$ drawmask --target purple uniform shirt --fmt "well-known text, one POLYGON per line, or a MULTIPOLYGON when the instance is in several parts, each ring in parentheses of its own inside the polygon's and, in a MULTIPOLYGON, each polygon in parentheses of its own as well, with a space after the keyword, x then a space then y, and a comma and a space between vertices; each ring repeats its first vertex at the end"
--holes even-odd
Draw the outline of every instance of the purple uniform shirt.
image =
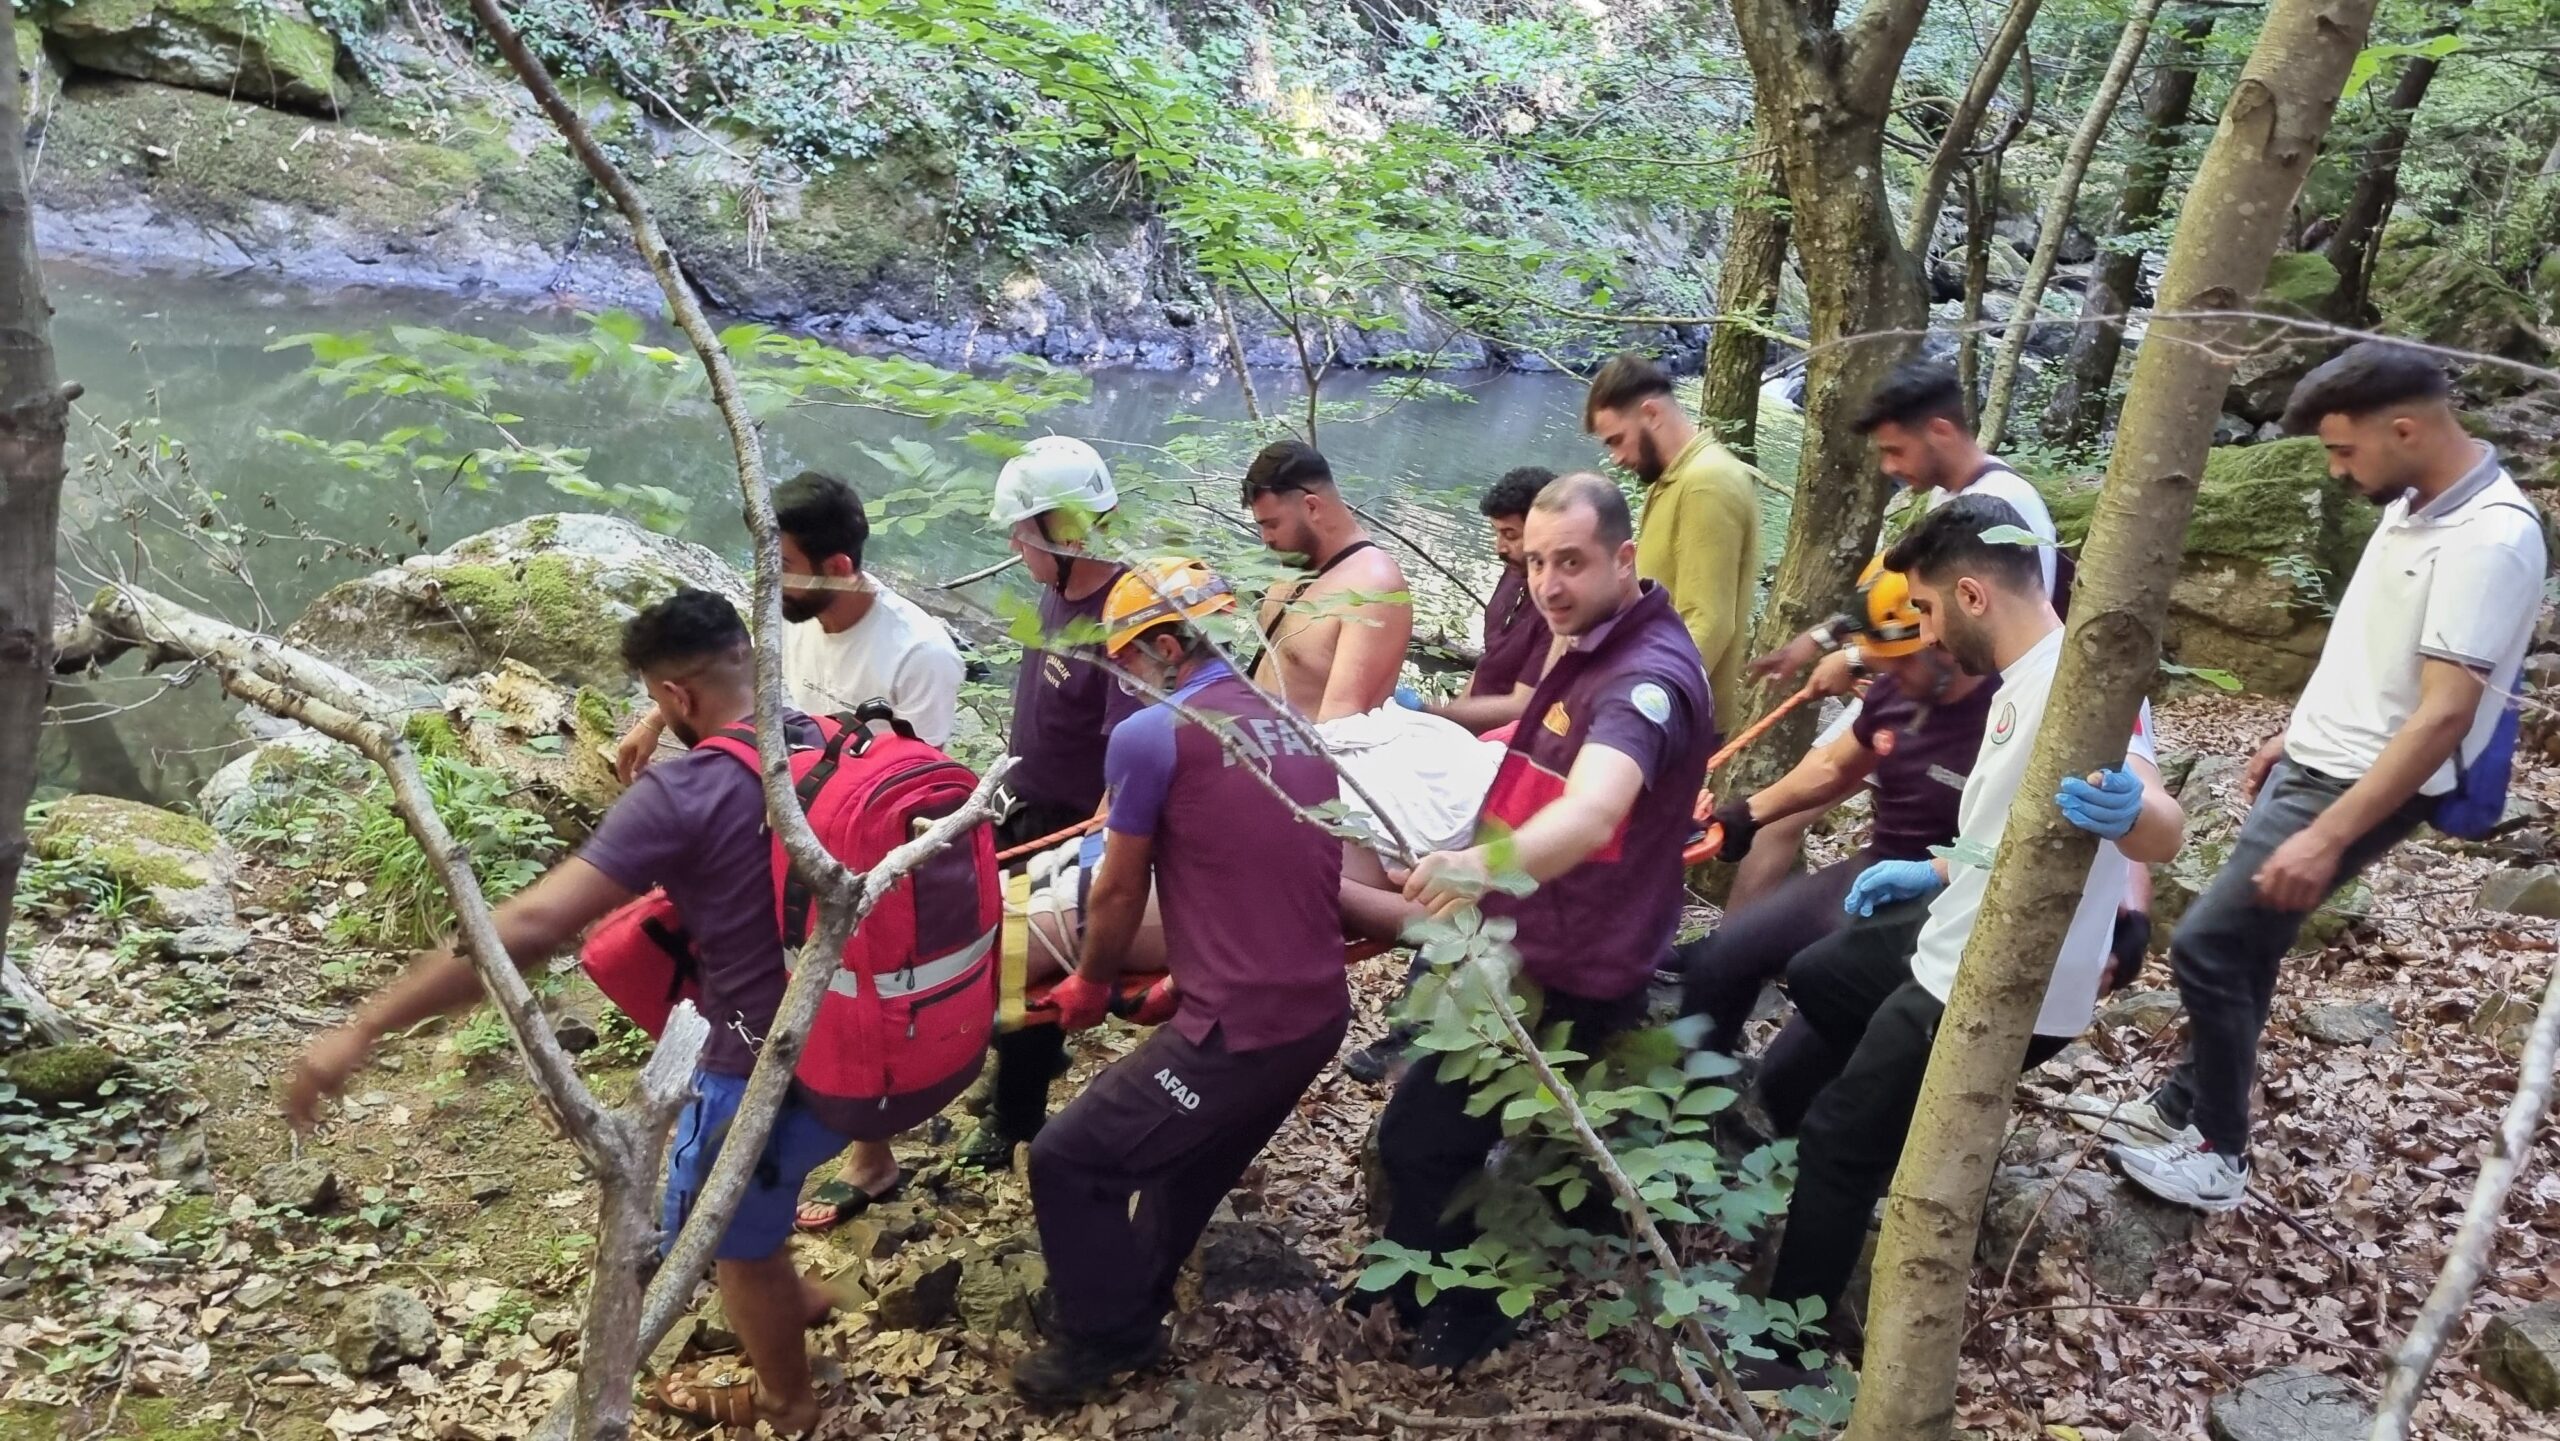
MULTIPOLYGON (((1090 646, 1062 646, 1055 650, 1026 649, 1017 680, 1009 751, 1021 761, 1008 776, 1008 787, 1028 805, 1091 813, 1103 794, 1105 746, 1112 728, 1142 707, 1142 700, 1123 692, 1108 669, 1092 657, 1090 646)), ((1039 615, 1043 636, 1058 637, 1080 622, 1099 622, 1111 585, 1107 582, 1082 599, 1069 599, 1055 586, 1042 587, 1039 615)))
POLYGON ((1852 729, 1857 741, 1879 757, 1870 782, 1875 792, 1872 825, 1865 849, 1872 859, 1926 860, 1934 847, 1949 845, 1959 832, 1959 805, 1999 683, 1996 675, 1959 701, 1932 703, 1913 698, 1890 676, 1881 676, 1870 685, 1852 729))
MULTIPOLYGON (((662 886, 678 911, 701 964, 699 1010, 713 1027, 699 1065, 713 1075, 748 1076, 788 982, 777 912, 771 838, 757 776, 734 758, 717 750, 698 749, 652 764, 612 806, 577 854, 617 884, 637 894, 662 886)), ((820 734, 808 717, 791 711, 786 720, 794 745, 816 745, 820 734)))
POLYGON ((1182 1002, 1171 1024, 1194 1045, 1204 1045, 1215 1029, 1229 1052, 1253 1051, 1298 1040, 1340 1019, 1349 1009, 1340 909, 1341 842, 1321 827, 1301 819, 1227 748, 1240 743, 1264 757, 1272 780, 1301 810, 1325 806, 1339 798, 1334 767, 1222 663, 1211 660, 1175 694, 1186 710, 1223 719, 1229 742, 1165 704, 1153 705, 1114 730, 1107 755, 1111 831, 1152 837, 1153 880, 1166 935, 1168 965, 1182 1002))
POLYGON ((1519 684, 1535 684, 1543 672, 1552 636, 1543 615, 1529 599, 1523 567, 1507 564, 1486 607, 1483 622, 1483 651, 1469 684, 1468 695, 1509 695, 1519 684))
POLYGON ((1480 816, 1480 832, 1493 824, 1514 829, 1563 794, 1569 773, 1585 742, 1596 742, 1633 758, 1643 772, 1644 785, 1616 834, 1586 861, 1522 897, 1491 894, 1481 904, 1486 915, 1515 918, 1515 943, 1528 978, 1551 990, 1591 999, 1617 999, 1644 987, 1669 949, 1682 909, 1683 854, 1707 760, 1718 744, 1712 700, 1699 651, 1663 588, 1647 580, 1627 609, 1575 640, 1540 680, 1519 723, 1480 816))

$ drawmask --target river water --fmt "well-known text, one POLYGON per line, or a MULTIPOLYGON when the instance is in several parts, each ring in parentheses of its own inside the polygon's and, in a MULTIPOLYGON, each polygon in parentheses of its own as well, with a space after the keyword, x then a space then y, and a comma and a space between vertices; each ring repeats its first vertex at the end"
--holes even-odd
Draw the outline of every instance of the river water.
MULTIPOLYGON (((86 386, 75 421, 60 559, 75 596, 109 576, 132 575, 236 623, 281 628, 324 588, 377 566, 359 547, 400 555, 443 547, 486 528, 545 511, 594 508, 526 475, 476 491, 385 482, 273 437, 289 430, 332 442, 371 440, 424 416, 406 403, 351 398, 307 375, 308 351, 270 348, 297 333, 374 331, 398 323, 500 338, 585 329, 579 316, 441 295, 303 290, 267 279, 136 276, 56 265, 47 272, 59 373, 86 386), (122 442, 179 441, 196 483, 222 493, 224 510, 244 527, 291 534, 240 551, 246 576, 224 575, 182 537, 184 491, 165 452, 156 472, 113 458, 122 442), (338 551, 302 533, 351 543, 338 551)), ((1472 638, 1464 595, 1414 551, 1486 588, 1495 572, 1474 500, 1492 478, 1512 466, 1589 467, 1602 457, 1579 427, 1582 386, 1567 378, 1511 374, 1451 375, 1469 400, 1410 401, 1371 421, 1327 426, 1322 439, 1349 496, 1392 526, 1423 611, 1472 638)), ((137 676, 129 659, 108 679, 65 689, 40 762, 43 784, 180 802, 242 745, 231 706, 208 677, 181 687, 137 676)), ((593 382, 505 398, 541 439, 590 448, 589 474, 618 483, 659 485, 691 501, 679 533, 743 565, 746 549, 726 444, 707 411, 654 385, 593 382)), ((1230 420, 1243 412, 1230 375, 1096 371, 1088 401, 1038 416, 1033 428, 1089 437, 1118 455, 1142 457, 1178 414, 1230 420)), ((770 423, 767 466, 780 475, 810 466, 839 472, 873 496, 896 488, 862 450, 903 436, 959 451, 957 437, 872 411, 813 407, 785 412, 770 423)), ((874 564, 898 577, 947 577, 1003 557, 1002 540, 971 517, 947 517, 910 536, 875 504, 874 564)), ((1773 475, 1793 474, 1791 433, 1777 424, 1767 458, 1773 475)), ((1294 375, 1256 375, 1266 405, 1290 400, 1294 375)), ((1782 505, 1764 520, 1769 560, 1783 534, 1782 505)), ((1327 400, 1362 395, 1356 378, 1327 385, 1327 400)), ((1028 587, 1018 572, 975 589, 1028 587)))

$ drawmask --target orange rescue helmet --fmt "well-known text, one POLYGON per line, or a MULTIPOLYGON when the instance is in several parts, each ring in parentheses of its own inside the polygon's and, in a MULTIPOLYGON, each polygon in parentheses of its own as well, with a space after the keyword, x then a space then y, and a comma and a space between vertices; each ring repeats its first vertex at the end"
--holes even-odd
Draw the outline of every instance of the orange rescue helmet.
POLYGON ((1238 602, 1229 583, 1196 558, 1172 557, 1138 563, 1125 572, 1114 584, 1105 601, 1102 618, 1106 633, 1106 652, 1116 658, 1145 632, 1165 623, 1199 619, 1218 612, 1232 611, 1238 602))
POLYGON ((1921 626, 1922 617, 1911 602, 1908 579, 1903 573, 1885 569, 1882 555, 1871 560, 1859 579, 1859 644, 1864 655, 1874 658, 1887 659, 1914 654, 1925 647, 1921 626))

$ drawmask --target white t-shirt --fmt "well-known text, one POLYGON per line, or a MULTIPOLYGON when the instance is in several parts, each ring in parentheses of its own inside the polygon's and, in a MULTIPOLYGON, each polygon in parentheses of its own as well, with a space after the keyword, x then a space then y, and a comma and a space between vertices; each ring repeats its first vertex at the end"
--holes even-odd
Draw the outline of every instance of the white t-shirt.
POLYGON ((829 634, 816 619, 786 626, 782 640, 782 666, 793 704, 808 714, 827 716, 851 712, 867 700, 882 699, 927 742, 942 747, 950 740, 965 663, 945 625, 874 577, 869 578, 874 602, 859 621, 842 631, 829 634))
MULTIPOLYGON (((2062 649, 2064 631, 2058 627, 2006 669, 1960 802, 1958 835, 1948 858, 1949 884, 1933 899, 1912 960, 1912 977, 1943 1002, 1949 997, 1987 886, 1991 865, 2037 738, 2062 649)), ((2114 919, 2128 884, 2128 864, 2113 842, 2102 841, 2060 950, 2035 1028, 2037 1035, 2074 1037, 2088 1026, 2109 956, 2114 919)), ((2126 756, 2155 760, 2148 701, 2141 708, 2126 756)))
POLYGON ((2441 795, 2453 788, 2459 760, 2477 755, 2516 684, 2543 595, 2546 559, 2542 521, 2485 444, 2480 464, 2431 504, 2414 511, 2406 495, 2388 506, 2340 600, 2321 658, 2295 706, 2286 739, 2287 755, 2298 765, 2350 781, 2365 774, 2418 708, 2422 662, 2439 658, 2465 666, 2487 680, 2476 717, 2455 758, 2449 760, 2419 788, 2423 795, 2441 795))
POLYGON ((1960 495, 1985 495, 2005 501, 2022 516, 2026 528, 2046 543, 2040 552, 2043 578, 2048 596, 2052 594, 2055 579, 2057 532, 2045 500, 2031 482, 1994 459, 1992 467, 1968 482, 1961 490, 1931 489, 1925 501, 1925 510, 1933 511, 1960 495))

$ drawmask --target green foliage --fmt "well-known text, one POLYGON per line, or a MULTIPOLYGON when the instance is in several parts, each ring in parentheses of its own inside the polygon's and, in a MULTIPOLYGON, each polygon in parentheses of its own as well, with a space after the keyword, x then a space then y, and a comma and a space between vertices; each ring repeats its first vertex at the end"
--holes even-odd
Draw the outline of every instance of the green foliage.
MULTIPOLYGON (((1376 1291, 1408 1283, 1423 1303, 1445 1290, 1484 1290, 1511 1317, 1535 1310, 1550 1323, 1578 1324, 1590 1337, 1658 1328, 1662 1344, 1687 1347, 1683 1322, 1698 1321, 1736 1356, 1792 1355, 1799 1328, 1820 1319, 1819 1307, 1767 1302, 1744 1294, 1739 1248, 1782 1215, 1791 1183, 1792 1141, 1737 1154, 1717 1139, 1717 1118, 1737 1102, 1732 1057, 1694 1048, 1702 1023, 1645 1029, 1619 1037, 1598 1057, 1566 1049, 1564 1025, 1541 1028, 1534 998, 1514 986, 1510 922, 1487 920, 1472 907, 1415 931, 1428 969, 1406 1004, 1418 1049, 1434 1057, 1442 1075, 1472 1084, 1471 1113, 1498 1114, 1506 1140, 1504 1163, 1470 1198, 1484 1233, 1471 1246, 1429 1255, 1382 1240, 1368 1247, 1358 1286, 1376 1291), (1571 1086, 1588 1121, 1655 1222, 1679 1233, 1690 1258, 1676 1274, 1663 1272, 1629 1234, 1611 1192, 1575 1136, 1559 1098, 1514 1044, 1495 1007, 1507 1008, 1535 1038, 1548 1065, 1571 1086)), ((1618 1378, 1681 1404, 1677 1382, 1633 1367, 1618 1378)))
MULTIPOLYGON (((388 785, 377 779, 348 806, 341 795, 296 793, 263 802, 242 821, 241 837, 340 885, 347 903, 331 926, 336 938, 389 948, 438 945, 453 924, 453 913, 438 879, 394 807, 388 785)), ((539 813, 516 806, 503 776, 446 753, 423 753, 419 767, 436 811, 470 861, 485 896, 494 903, 524 888, 539 876, 560 849, 559 839, 539 813)))

